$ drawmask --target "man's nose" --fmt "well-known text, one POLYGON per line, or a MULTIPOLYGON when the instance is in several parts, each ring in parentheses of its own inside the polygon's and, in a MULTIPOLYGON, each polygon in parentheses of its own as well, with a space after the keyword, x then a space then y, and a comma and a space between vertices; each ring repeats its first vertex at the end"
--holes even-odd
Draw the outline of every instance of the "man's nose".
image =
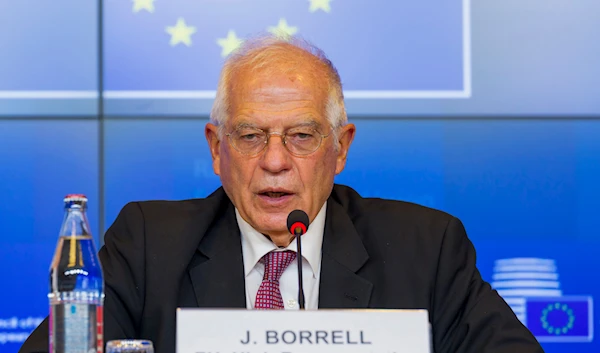
POLYGON ((283 136, 279 134, 270 134, 268 138, 266 149, 261 159, 261 164, 264 169, 272 173, 277 173, 291 168, 291 163, 289 151, 287 149, 284 144, 283 136))

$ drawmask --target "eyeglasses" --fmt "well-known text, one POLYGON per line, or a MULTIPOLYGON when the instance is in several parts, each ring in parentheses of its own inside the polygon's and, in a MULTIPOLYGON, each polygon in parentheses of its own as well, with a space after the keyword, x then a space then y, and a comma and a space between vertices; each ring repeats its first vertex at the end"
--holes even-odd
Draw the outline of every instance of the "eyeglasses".
POLYGON ((316 151, 320 146, 324 138, 328 137, 330 134, 324 135, 320 133, 312 127, 300 127, 289 129, 283 133, 277 132, 268 133, 261 129, 249 127, 241 127, 226 135, 234 148, 242 154, 249 156, 253 156, 257 155, 265 149, 272 135, 277 135, 281 137, 284 145, 289 152, 295 155, 303 156, 308 155, 316 151))

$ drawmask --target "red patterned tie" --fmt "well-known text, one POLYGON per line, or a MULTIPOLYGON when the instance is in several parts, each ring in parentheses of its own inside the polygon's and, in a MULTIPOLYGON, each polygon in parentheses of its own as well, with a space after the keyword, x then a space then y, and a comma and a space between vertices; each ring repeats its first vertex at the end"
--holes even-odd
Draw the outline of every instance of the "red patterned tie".
POLYGON ((283 309, 284 307, 279 285, 279 280, 283 272, 296 257, 296 253, 288 250, 289 251, 271 252, 267 254, 260 260, 264 262, 265 268, 263 279, 256 296, 255 309, 283 309))

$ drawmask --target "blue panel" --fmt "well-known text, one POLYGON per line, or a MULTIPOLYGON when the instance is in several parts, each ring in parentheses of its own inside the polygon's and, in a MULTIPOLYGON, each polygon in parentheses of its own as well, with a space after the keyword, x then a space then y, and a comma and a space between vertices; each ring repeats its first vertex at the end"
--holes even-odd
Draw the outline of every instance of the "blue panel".
POLYGON ((577 196, 588 191, 577 187, 577 148, 576 129, 578 122, 568 121, 514 121, 479 121, 455 122, 446 124, 444 160, 445 164, 446 206, 448 210, 463 218, 477 237, 508 239, 514 240, 522 238, 548 239, 577 238, 577 196))
MULTIPOLYGON (((27 335, 32 329, 32 319, 27 323, 27 318, 44 318, 48 313, 48 272, 63 216, 63 197, 70 193, 83 193, 89 197, 89 216, 92 229, 98 241, 98 140, 97 121, 0 121, 0 217, 0 269, 4 289, 0 303, 0 320, 17 322, 17 327, 13 329, 0 328, 0 334, 27 335)), ((22 342, 4 342, 5 337, 0 342, 0 352, 15 352, 22 342)))
POLYGON ((130 201, 150 199, 180 199, 206 196, 220 186, 219 178, 213 173, 211 160, 204 134, 205 120, 163 121, 123 121, 107 120, 105 124, 105 174, 106 226, 108 227, 114 220, 121 207, 130 201))
POLYGON ((578 226, 577 233, 581 238, 595 241, 599 241, 600 236, 600 217, 598 212, 600 209, 600 121, 579 122, 574 130, 576 159, 576 179, 578 190, 576 199, 577 201, 577 212, 578 226))
POLYGON ((232 33, 241 40, 284 23, 293 28, 296 34, 313 42, 323 49, 336 65, 347 90, 363 92, 386 91, 405 98, 414 94, 433 97, 438 93, 463 94, 467 89, 465 22, 464 12, 466 0, 389 1, 385 0, 332 2, 329 8, 311 10, 310 2, 304 0, 208 1, 175 0, 168 3, 156 1, 143 9, 130 2, 110 0, 105 2, 105 68, 106 112, 111 115, 130 114, 206 114, 209 108, 211 92, 215 90, 221 65, 227 55, 219 41, 232 33), (187 41, 171 42, 174 37, 166 31, 180 20, 189 30, 187 41), (175 99, 177 105, 167 101, 175 99))
POLYGON ((444 123, 435 121, 416 121, 372 120, 360 120, 352 122, 357 126, 356 136, 350 150, 347 164, 345 170, 336 178, 336 182, 352 186, 364 196, 389 198, 409 201, 437 208, 444 208, 444 162, 443 157, 444 123))
POLYGON ((297 34, 321 46, 339 69, 346 93, 348 113, 375 116, 440 116, 491 115, 532 116, 549 115, 590 117, 600 115, 600 65, 600 43, 597 39, 597 24, 600 20, 600 1, 585 0, 548 6, 544 0, 520 1, 516 0, 498 1, 444 0, 410 1, 377 0, 373 1, 331 1, 329 13, 322 10, 311 12, 308 0, 205 1, 177 0, 168 2, 154 1, 152 11, 142 9, 135 11, 132 2, 108 0, 106 4, 106 110, 107 114, 197 115, 209 112, 222 60, 218 40, 232 30, 240 37, 266 31, 283 17, 289 26, 297 27, 297 34), (167 26, 174 26, 180 17, 196 30, 190 37, 190 47, 182 43, 171 46, 167 26))
POLYGON ((262 0, 247 1, 243 0, 215 1, 176 0, 155 3, 153 12, 145 10, 137 11, 133 2, 110 0, 105 5, 106 47, 106 89, 111 91, 142 90, 213 90, 216 85, 222 58, 222 49, 216 41, 227 36, 231 29, 241 38, 268 30, 269 26, 277 26, 280 19, 285 19, 289 26, 297 27, 297 34, 313 41, 325 50, 337 65, 348 90, 400 90, 404 91, 427 90, 463 90, 462 0, 424 0, 417 2, 383 0, 332 2, 330 14, 322 11, 311 12, 309 1, 287 0, 282 1, 262 0), (166 26, 174 26, 178 18, 182 18, 197 30, 190 37, 190 47, 182 44, 170 46, 171 35, 166 32, 166 26))
POLYGON ((2 52, 0 62, 0 115, 27 115, 92 114, 97 111, 98 70, 98 0, 57 0, 53 1, 21 0, 0 2, 0 46, 2 52))

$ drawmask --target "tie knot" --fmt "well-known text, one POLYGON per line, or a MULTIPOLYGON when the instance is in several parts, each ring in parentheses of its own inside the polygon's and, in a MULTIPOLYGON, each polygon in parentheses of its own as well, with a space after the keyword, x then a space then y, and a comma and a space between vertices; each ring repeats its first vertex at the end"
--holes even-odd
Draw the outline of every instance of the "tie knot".
POLYGON ((280 281, 279 280, 284 271, 296 257, 296 253, 287 249, 286 251, 272 251, 266 254, 262 259, 264 263, 265 267, 265 272, 262 280, 276 281, 280 281))

